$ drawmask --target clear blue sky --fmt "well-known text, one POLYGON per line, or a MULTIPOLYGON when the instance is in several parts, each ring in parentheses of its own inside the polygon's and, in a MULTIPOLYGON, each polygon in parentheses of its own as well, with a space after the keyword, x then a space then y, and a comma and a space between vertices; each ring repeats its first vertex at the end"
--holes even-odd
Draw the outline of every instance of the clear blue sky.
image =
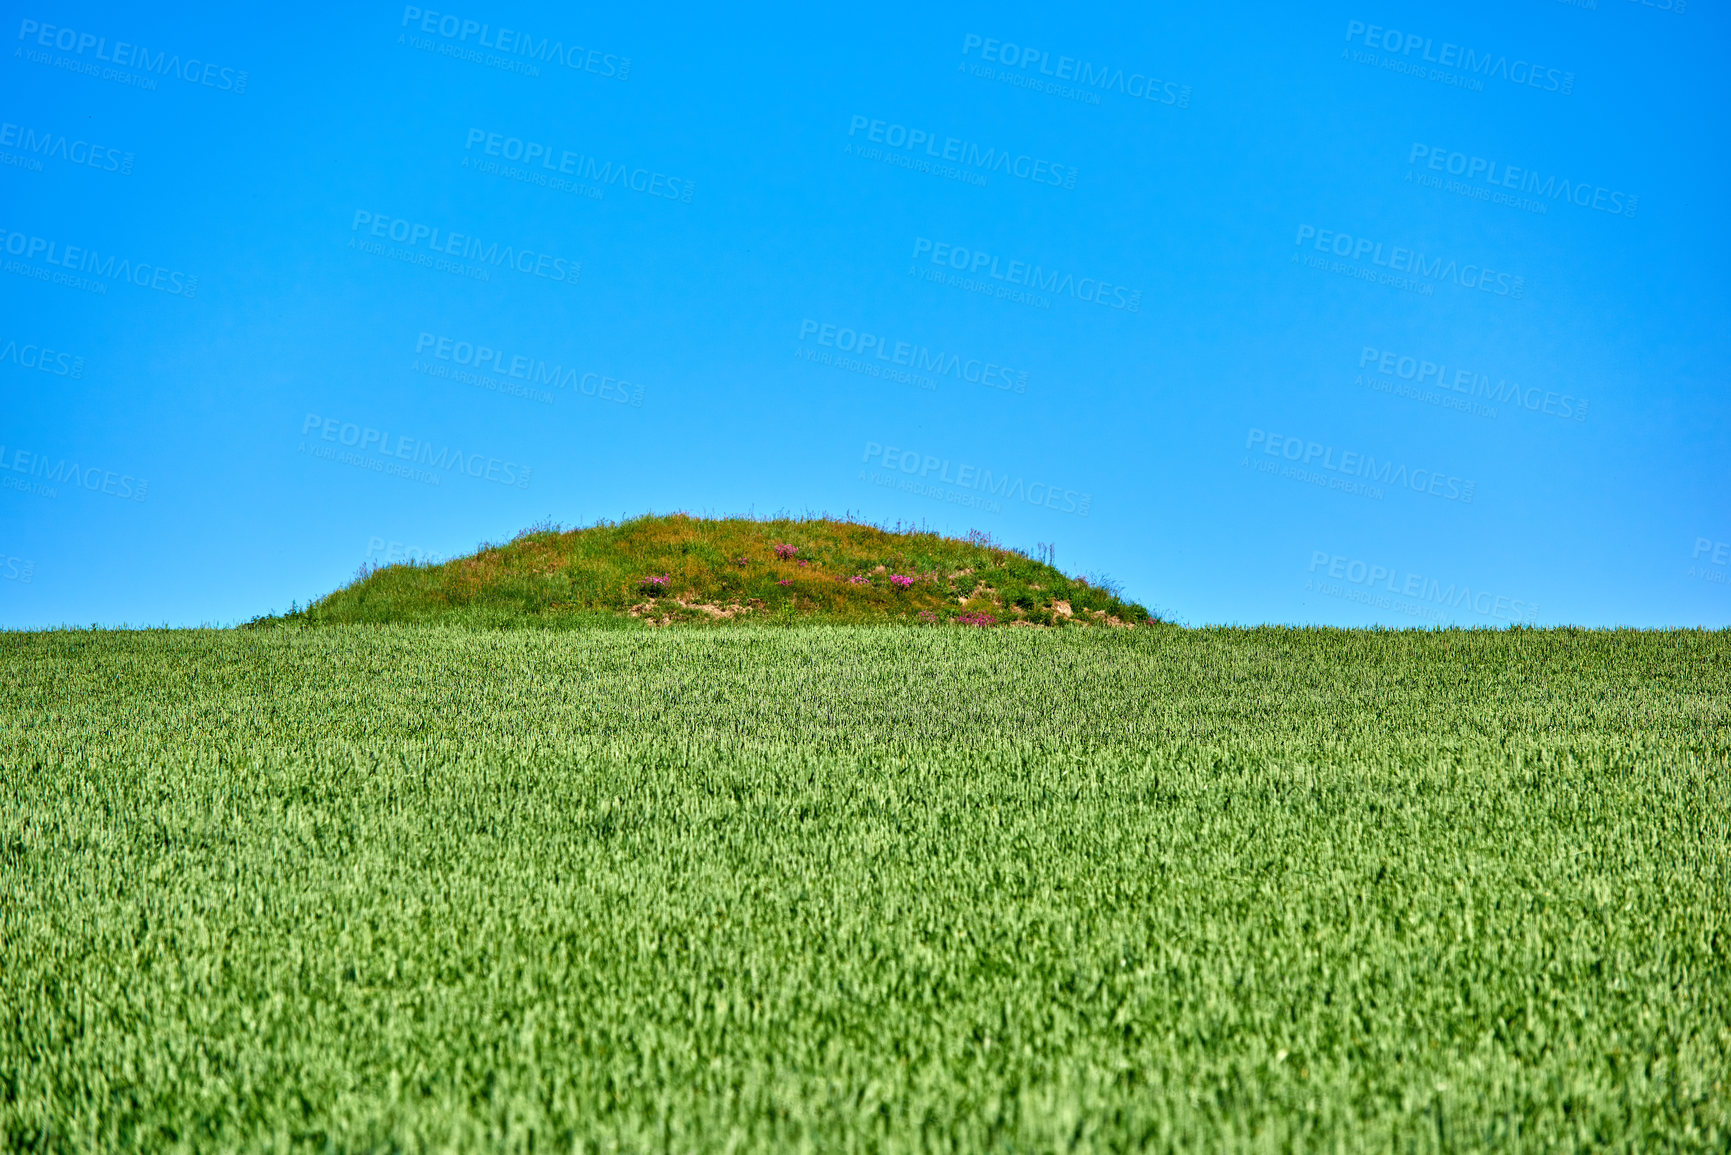
POLYGON ((1731 404, 1727 400, 1727 16, 1703 0, 1184 6, 860 6, 844 11, 462 3, 456 8, 379 4, 304 10, 45 3, 11 7, 0 77, 0 625, 230 623, 330 591, 365 562, 461 553, 546 518, 574 525, 646 511, 823 512, 1050 544, 1064 569, 1111 576, 1136 598, 1187 623, 1731 624, 1731 404))

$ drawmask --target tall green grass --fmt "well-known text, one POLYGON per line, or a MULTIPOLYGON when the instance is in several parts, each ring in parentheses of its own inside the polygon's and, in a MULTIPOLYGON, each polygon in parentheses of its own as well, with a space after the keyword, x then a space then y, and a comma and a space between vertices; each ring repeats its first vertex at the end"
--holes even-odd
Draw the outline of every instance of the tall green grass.
POLYGON ((1727 1150, 1731 1065, 1731 636, 1721 633, 899 630, 859 629, 555 632, 350 627, 230 632, 10 634, 0 646, 0 1148, 71 1150, 1727 1150))

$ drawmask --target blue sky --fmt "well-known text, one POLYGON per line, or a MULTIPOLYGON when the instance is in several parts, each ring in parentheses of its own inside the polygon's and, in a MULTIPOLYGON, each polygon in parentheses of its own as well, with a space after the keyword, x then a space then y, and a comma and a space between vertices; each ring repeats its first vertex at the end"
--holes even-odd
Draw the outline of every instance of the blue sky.
POLYGON ((459 9, 374 4, 298 14, 29 3, 0 32, 0 625, 231 623, 330 591, 364 563, 460 554, 547 518, 571 525, 647 511, 824 513, 1054 544, 1061 567, 1113 578, 1138 599, 1186 623, 1721 625, 1731 623, 1731 406, 1727 406, 1726 19, 1717 6, 1674 0, 1460 5, 1377 3, 1060 11, 1053 6, 862 7, 819 14, 464 3, 459 9))

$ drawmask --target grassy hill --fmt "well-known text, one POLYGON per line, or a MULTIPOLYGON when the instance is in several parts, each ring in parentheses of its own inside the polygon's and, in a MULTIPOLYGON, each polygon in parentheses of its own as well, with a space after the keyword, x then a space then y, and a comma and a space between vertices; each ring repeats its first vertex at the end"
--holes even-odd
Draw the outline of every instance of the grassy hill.
POLYGON ((828 519, 704 519, 674 513, 567 531, 535 529, 466 557, 435 565, 397 565, 362 573, 355 582, 287 618, 312 623, 444 623, 481 625, 758 624, 878 624, 1051 627, 1144 625, 1151 619, 1144 606, 1122 600, 1115 590, 1071 576, 978 533, 960 539, 828 519))

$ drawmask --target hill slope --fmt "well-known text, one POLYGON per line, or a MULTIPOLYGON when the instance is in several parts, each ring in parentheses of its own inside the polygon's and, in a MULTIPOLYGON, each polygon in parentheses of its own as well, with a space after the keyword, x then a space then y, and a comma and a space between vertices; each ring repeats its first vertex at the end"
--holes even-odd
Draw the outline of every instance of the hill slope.
POLYGON ((702 519, 674 513, 568 531, 531 529, 503 546, 486 547, 471 556, 435 565, 398 565, 364 573, 353 583, 287 618, 311 623, 450 622, 484 625, 720 624, 725 622, 943 625, 1136 626, 1152 620, 1146 608, 977 534, 960 539, 833 520, 702 519))

